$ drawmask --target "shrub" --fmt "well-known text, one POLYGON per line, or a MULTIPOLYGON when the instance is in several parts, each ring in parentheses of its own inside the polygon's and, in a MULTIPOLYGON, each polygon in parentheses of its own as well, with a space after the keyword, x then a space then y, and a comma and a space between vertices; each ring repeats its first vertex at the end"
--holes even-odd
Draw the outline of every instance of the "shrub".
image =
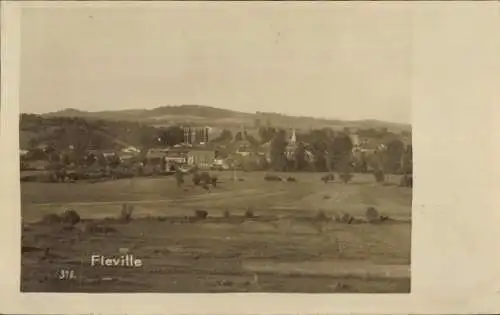
POLYGON ((351 224, 354 219, 354 217, 349 214, 345 213, 341 218, 340 222, 351 224))
POLYGON ((328 216, 326 215, 324 211, 320 211, 316 214, 315 219, 318 221, 325 221, 329 220, 328 216))
POLYGON ((385 175, 383 171, 379 169, 380 170, 375 170, 373 173, 374 176, 377 183, 381 183, 385 181, 385 175))
POLYGON ((202 183, 206 185, 210 185, 212 182, 212 178, 208 172, 204 172, 200 174, 200 179, 202 183))
POLYGON ((287 182, 296 182, 297 180, 293 177, 288 177, 287 180, 287 182))
POLYGON ((365 213, 366 218, 368 222, 374 222, 380 220, 380 215, 376 208, 372 207, 368 207, 365 213))
POLYGON ((247 209, 245 212, 244 216, 246 217, 244 218, 254 218, 255 216, 252 210, 251 209, 247 209))
POLYGON ((81 219, 79 215, 76 211, 72 210, 65 210, 60 217, 62 223, 68 223, 72 225, 74 225, 78 223, 81 219))
POLYGON ((212 176, 211 179, 211 183, 213 187, 216 187, 218 179, 217 176, 212 176))
POLYGON ((282 180, 279 176, 273 175, 267 175, 263 178, 267 181, 282 181, 282 180))
POLYGON ((175 174, 175 176, 176 182, 178 187, 181 187, 184 182, 184 176, 182 172, 178 170, 177 170, 175 174))
POLYGON ((340 215, 336 212, 334 212, 335 221, 340 222, 342 221, 342 219, 340 215))
POLYGON ((400 182, 400 186, 405 187, 410 187, 410 189, 413 185, 413 178, 412 176, 408 174, 404 174, 400 182))
POLYGON ((200 174, 196 173, 194 173, 192 177, 192 181, 195 186, 198 186, 201 182, 201 178, 200 174))
POLYGON ((123 204, 122 207, 121 213, 119 218, 121 222, 130 222, 132 218, 132 214, 134 209, 133 205, 123 204))
POLYGON ((93 222, 87 222, 81 227, 81 231, 84 233, 104 233, 104 234, 117 232, 118 231, 114 228, 106 225, 99 225, 93 222))
POLYGON ((351 181, 353 177, 353 174, 349 173, 341 173, 339 176, 343 182, 347 184, 347 183, 351 181))
POLYGON ((208 216, 208 212, 204 210, 195 210, 195 218, 198 219, 206 219, 208 216))
POLYGON ((332 173, 328 173, 330 174, 327 174, 321 177, 321 180, 325 182, 326 183, 328 183, 330 181, 334 181, 335 179, 335 175, 332 173))

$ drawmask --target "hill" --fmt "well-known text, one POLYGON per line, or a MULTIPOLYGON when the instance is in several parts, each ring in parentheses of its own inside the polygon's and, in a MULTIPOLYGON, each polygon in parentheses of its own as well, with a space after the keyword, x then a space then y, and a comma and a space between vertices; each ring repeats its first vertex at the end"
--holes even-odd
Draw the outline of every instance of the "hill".
POLYGON ((141 148, 150 143, 156 138, 160 129, 134 122, 120 121, 114 121, 91 118, 77 117, 45 117, 29 114, 22 114, 20 117, 20 147, 23 149, 31 148, 41 145, 50 145, 57 149, 63 150, 68 149, 70 145, 76 148, 85 148, 111 150, 120 149, 130 146, 141 148))
POLYGON ((44 114, 41 117, 74 117, 89 118, 120 121, 132 121, 154 126, 162 126, 176 124, 201 125, 208 125, 220 128, 238 128, 242 126, 250 128, 268 124, 276 127, 285 128, 307 129, 316 128, 326 128, 341 129, 346 127, 367 129, 372 128, 386 128, 389 130, 398 132, 411 129, 410 125, 373 120, 346 121, 321 118, 292 116, 265 112, 247 113, 213 107, 197 105, 181 105, 179 106, 164 106, 152 109, 142 109, 107 111, 90 112, 73 109, 66 109, 61 111, 44 114))
POLYGON ((91 112, 69 109, 41 115, 27 114, 20 114, 20 145, 24 150, 42 144, 49 144, 60 149, 67 149, 70 145, 83 147, 110 150, 131 146, 142 148, 154 144, 159 135, 169 126, 182 124, 191 125, 207 125, 212 127, 215 136, 224 129, 230 130, 233 135, 240 131, 242 125, 253 137, 258 137, 258 126, 271 125, 278 128, 304 130, 326 128, 338 129, 353 128, 366 130, 383 128, 398 134, 402 131, 410 131, 412 126, 374 120, 352 121, 333 120, 308 117, 297 117, 271 113, 246 113, 204 106, 192 105, 168 106, 151 109, 145 109, 91 112))

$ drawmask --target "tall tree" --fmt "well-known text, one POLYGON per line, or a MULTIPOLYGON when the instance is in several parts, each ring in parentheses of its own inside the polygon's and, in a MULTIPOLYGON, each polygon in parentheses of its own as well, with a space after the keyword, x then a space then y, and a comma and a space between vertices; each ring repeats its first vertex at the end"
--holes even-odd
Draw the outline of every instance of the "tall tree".
POLYGON ((286 160, 284 155, 286 146, 287 145, 285 131, 280 129, 276 134, 271 143, 271 165, 274 171, 283 171, 286 165, 286 160))
POLYGON ((239 141, 243 140, 243 136, 241 132, 237 132, 235 136, 235 141, 239 141))
POLYGON ((403 173, 408 174, 412 174, 413 172, 413 163, 412 159, 413 157, 412 146, 410 143, 406 148, 403 156, 402 163, 402 169, 403 173))
POLYGON ((248 141, 253 147, 257 147, 259 144, 257 140, 257 139, 250 134, 249 134, 245 131, 244 133, 246 141, 247 139, 248 141))
POLYGON ((173 146, 181 143, 184 142, 184 131, 181 127, 177 126, 171 126, 159 132, 159 137, 161 141, 164 145, 173 146))
POLYGON ((329 140, 329 132, 325 128, 321 130, 311 130, 308 134, 301 135, 301 139, 305 142, 309 143, 309 149, 315 158, 313 166, 315 171, 324 171, 328 170, 327 165, 327 160, 326 156, 329 140))
POLYGON ((352 153, 353 145, 351 139, 347 134, 341 133, 334 138, 330 143, 328 150, 327 163, 339 172, 341 167, 346 167, 347 164, 351 163, 352 159, 352 153))
POLYGON ((230 142, 233 138, 233 136, 230 130, 226 129, 223 129, 221 133, 214 141, 217 142, 230 142))
POLYGON ((300 171, 305 169, 307 165, 306 156, 306 152, 304 144, 300 142, 297 147, 294 153, 294 167, 295 171, 300 171))
POLYGON ((400 139, 396 139, 387 143, 385 152, 386 154, 386 171, 390 173, 394 174, 398 172, 402 169, 402 160, 405 149, 404 143, 400 139))
POLYGON ((109 163, 107 159, 104 155, 103 153, 99 153, 98 155, 97 153, 97 160, 98 162, 101 167, 105 167, 109 165, 109 163))
POLYGON ((262 143, 266 143, 272 140, 276 134, 277 132, 275 128, 270 126, 264 126, 260 128, 259 129, 258 133, 262 143))

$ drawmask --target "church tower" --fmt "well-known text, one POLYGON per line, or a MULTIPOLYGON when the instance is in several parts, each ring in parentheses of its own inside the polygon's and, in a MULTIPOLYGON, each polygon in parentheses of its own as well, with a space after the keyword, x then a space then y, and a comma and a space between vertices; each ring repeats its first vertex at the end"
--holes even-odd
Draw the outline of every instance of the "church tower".
POLYGON ((295 145, 296 143, 296 133, 295 129, 293 129, 292 136, 290 138, 290 144, 295 145))

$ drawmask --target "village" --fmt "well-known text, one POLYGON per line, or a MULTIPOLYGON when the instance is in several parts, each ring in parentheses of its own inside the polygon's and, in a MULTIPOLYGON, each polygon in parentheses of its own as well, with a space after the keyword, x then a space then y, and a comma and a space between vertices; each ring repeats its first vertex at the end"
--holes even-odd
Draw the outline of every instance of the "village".
POLYGON ((214 127, 174 126, 183 132, 183 138, 166 144, 161 134, 148 145, 141 147, 119 142, 120 148, 109 149, 97 148, 91 144, 77 147, 71 144, 65 149, 55 147, 45 143, 20 151, 21 181, 59 182, 81 180, 101 180, 140 176, 172 175, 177 171, 187 173, 194 169, 210 171, 228 171, 232 170, 253 171, 316 172, 349 172, 370 173, 378 170, 390 174, 411 174, 411 133, 393 133, 386 130, 358 130, 346 128, 341 131, 334 132, 330 129, 314 130, 280 129, 269 126, 258 129, 241 127, 235 131, 234 137, 231 131, 214 127))

